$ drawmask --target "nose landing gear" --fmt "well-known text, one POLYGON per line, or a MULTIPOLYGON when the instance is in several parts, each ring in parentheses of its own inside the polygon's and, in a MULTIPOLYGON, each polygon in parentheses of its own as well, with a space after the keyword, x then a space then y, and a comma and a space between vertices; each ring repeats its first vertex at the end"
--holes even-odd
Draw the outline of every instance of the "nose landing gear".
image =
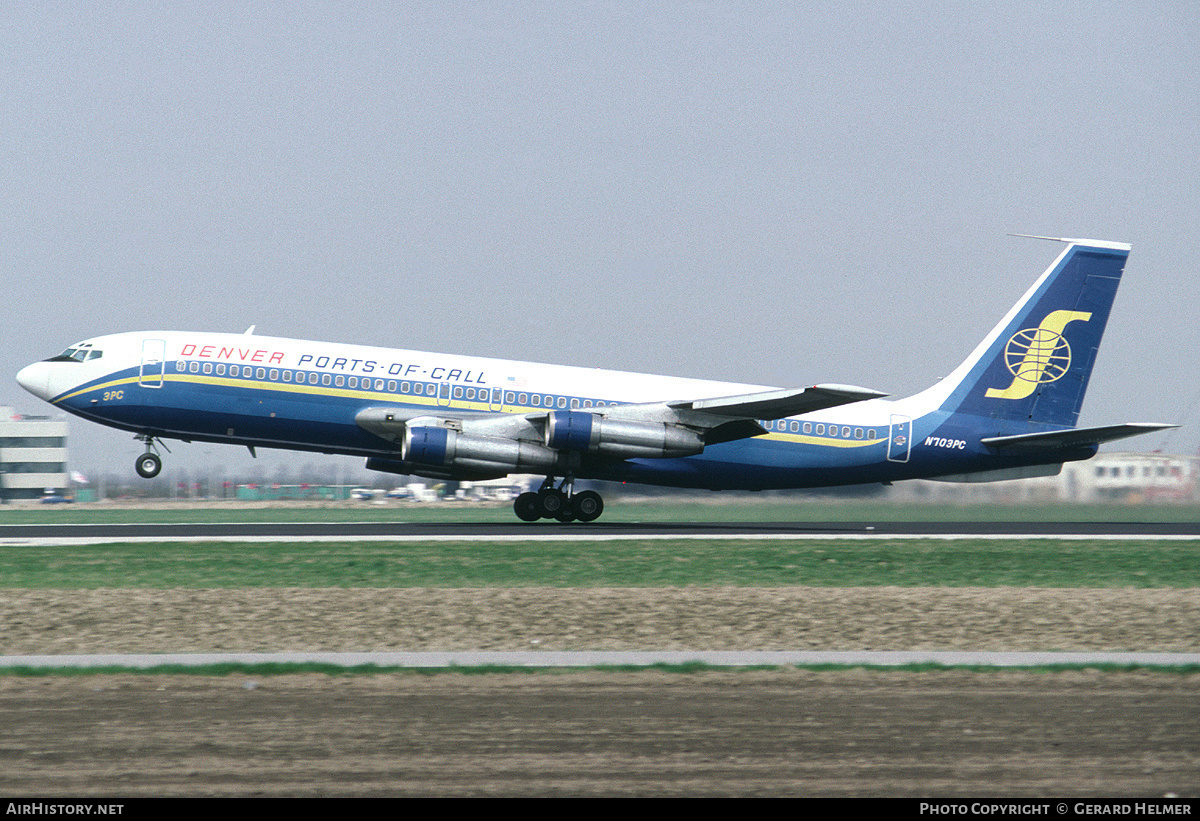
POLYGON ((139 476, 149 479, 155 477, 160 473, 162 466, 162 460, 156 453, 148 452, 139 457, 135 465, 135 469, 139 476))
POLYGON ((139 476, 148 479, 155 478, 162 470, 162 460, 156 450, 154 437, 147 435, 140 435, 135 438, 145 443, 146 452, 135 461, 135 469, 139 476))
POLYGON ((565 523, 577 520, 581 522, 590 522, 596 520, 603 513, 604 505, 602 497, 594 491, 588 490, 577 493, 573 493, 573 480, 568 476, 558 488, 553 487, 553 477, 547 477, 538 491, 521 493, 514 502, 514 513, 523 521, 532 522, 542 518, 553 519, 565 523))

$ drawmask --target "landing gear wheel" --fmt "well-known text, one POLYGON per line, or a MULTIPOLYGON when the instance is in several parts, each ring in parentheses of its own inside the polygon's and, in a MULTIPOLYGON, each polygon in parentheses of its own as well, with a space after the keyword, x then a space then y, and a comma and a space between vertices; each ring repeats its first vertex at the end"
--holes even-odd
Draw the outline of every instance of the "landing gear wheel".
POLYGON ((571 500, 571 508, 576 518, 582 522, 591 522, 598 518, 603 513, 604 505, 602 497, 594 491, 586 490, 574 495, 571 500))
POLYGON ((548 488, 540 491, 536 494, 539 513, 542 518, 558 518, 559 512, 568 507, 568 499, 562 491, 554 488, 548 488))
POLYGON ((514 511, 518 518, 526 522, 533 522, 538 520, 541 516, 540 507, 538 501, 538 494, 531 492, 526 492, 519 495, 514 502, 514 511))
POLYGON ((553 476, 548 476, 536 492, 531 491, 520 494, 514 501, 513 509, 519 519, 530 523, 540 518, 553 519, 563 523, 568 523, 573 521, 590 522, 598 518, 603 512, 604 504, 602 497, 597 492, 589 490, 574 494, 572 476, 567 476, 559 488, 553 486, 553 476))
POLYGON ((148 479, 153 478, 159 474, 162 468, 162 460, 156 453, 146 453, 139 457, 135 464, 135 469, 139 476, 148 479))

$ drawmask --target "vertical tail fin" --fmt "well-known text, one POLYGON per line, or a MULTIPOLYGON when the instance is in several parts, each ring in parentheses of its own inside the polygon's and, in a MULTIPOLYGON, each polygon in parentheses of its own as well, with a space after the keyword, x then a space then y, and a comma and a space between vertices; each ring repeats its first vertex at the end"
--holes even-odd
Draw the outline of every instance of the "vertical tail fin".
POLYGON ((1131 246, 1122 243, 1063 239, 1070 244, 966 360, 950 376, 920 395, 921 401, 942 409, 1001 420, 1022 421, 1073 427, 1077 421, 1095 357, 1131 246))

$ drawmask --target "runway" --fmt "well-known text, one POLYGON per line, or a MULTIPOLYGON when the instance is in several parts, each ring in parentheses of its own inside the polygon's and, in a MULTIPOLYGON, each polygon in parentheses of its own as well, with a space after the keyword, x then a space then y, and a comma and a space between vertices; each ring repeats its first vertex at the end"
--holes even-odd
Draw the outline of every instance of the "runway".
POLYGON ((930 538, 1177 539, 1200 539, 1200 522, 1168 523, 1104 522, 875 522, 600 523, 578 524, 501 522, 497 523, 420 523, 399 521, 395 522, 310 522, 151 524, 147 523, 0 525, 0 547, 6 544, 73 544, 139 541, 323 541, 349 540, 424 541, 489 541, 673 539, 817 539, 930 538))

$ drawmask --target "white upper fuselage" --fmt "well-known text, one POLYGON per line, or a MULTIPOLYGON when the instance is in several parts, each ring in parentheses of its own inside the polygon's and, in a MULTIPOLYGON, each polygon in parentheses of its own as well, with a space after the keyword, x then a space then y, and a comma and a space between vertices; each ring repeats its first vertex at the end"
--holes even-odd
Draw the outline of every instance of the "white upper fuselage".
MULTIPOLYGON (((147 381, 144 362, 146 341, 161 340, 164 344, 163 374, 166 380, 184 378, 236 385, 230 370, 236 365, 241 380, 247 367, 280 390, 348 395, 356 392, 374 401, 391 399, 402 383, 437 385, 440 393, 449 387, 450 404, 474 411, 499 410, 514 412, 559 407, 565 397, 567 407, 593 407, 597 402, 631 404, 723 396, 770 390, 770 386, 480 357, 256 335, 181 331, 148 331, 105 335, 81 342, 103 356, 74 363, 38 362, 26 367, 16 377, 23 387, 47 401, 60 402, 85 386, 94 391, 98 382, 110 390, 147 381), (304 373, 303 386, 297 384, 296 375, 304 373), (316 373, 319 382, 310 386, 308 382, 316 373)), ((836 419, 854 424, 887 413, 890 402, 865 402, 836 409, 836 419)), ((816 419, 822 412, 804 415, 816 419)))

